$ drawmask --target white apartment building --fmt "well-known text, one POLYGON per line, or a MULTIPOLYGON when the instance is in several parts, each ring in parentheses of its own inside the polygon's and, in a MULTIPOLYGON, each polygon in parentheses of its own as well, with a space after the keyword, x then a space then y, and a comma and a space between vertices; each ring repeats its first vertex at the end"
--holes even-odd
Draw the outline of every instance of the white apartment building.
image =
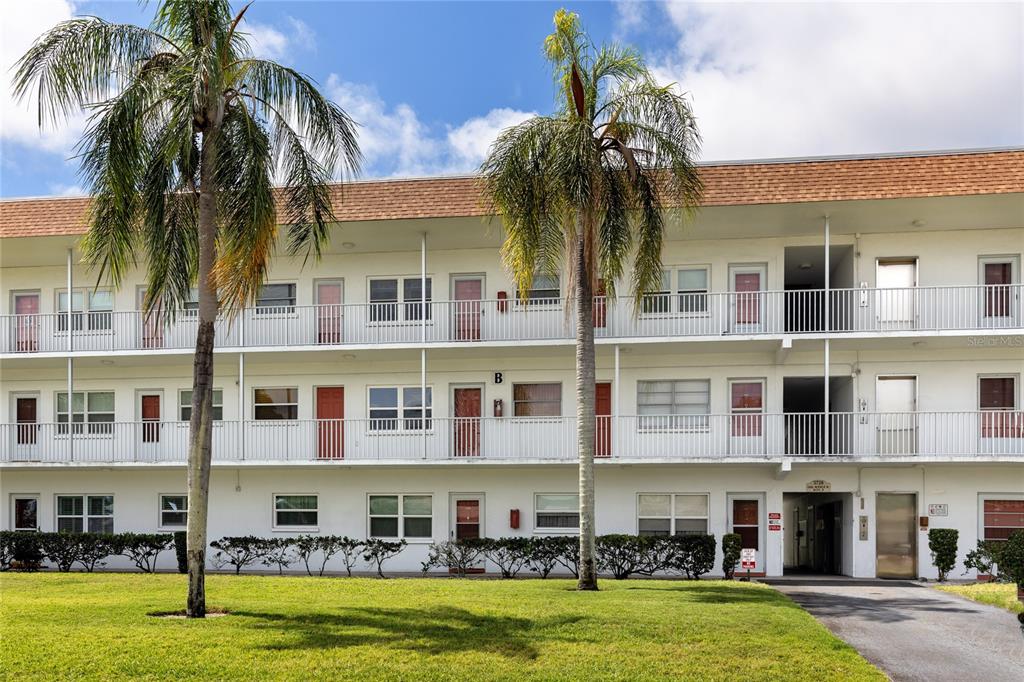
MULTIPOLYGON (((958 528, 961 558, 982 538, 997 539, 1024 525, 1024 288, 1024 149, 703 165, 706 201, 691 224, 668 226, 662 287, 635 306, 630 299, 598 300, 594 317, 598 366, 597 521, 598 533, 738 532, 757 553, 757 573, 773 576, 801 570, 865 577, 933 577, 926 527, 958 528)), ((453 537, 565 534, 577 529, 573 329, 565 315, 563 281, 538 275, 529 302, 520 299, 500 263, 501 223, 484 215, 473 177, 357 182, 345 188, 330 246, 318 263, 277 255, 257 306, 218 326, 210 536, 318 533, 404 538, 410 545, 389 567, 417 571, 430 542, 453 537)), ((185 528, 185 471, 195 317, 187 308, 166 326, 139 313, 144 278, 141 270, 114 291, 81 264, 78 246, 88 199, 49 198, 0 201, 0 528, 156 532, 185 528)))

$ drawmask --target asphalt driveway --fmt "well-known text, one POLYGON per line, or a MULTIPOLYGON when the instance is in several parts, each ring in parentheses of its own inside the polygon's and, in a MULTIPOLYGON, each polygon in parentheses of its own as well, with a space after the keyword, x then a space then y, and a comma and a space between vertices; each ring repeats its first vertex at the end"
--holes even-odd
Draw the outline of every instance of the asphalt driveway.
POLYGON ((1024 633, 1014 614, 912 583, 859 582, 853 581, 773 581, 775 587, 798 603, 827 627, 895 680, 1017 682, 1024 680, 1024 633))

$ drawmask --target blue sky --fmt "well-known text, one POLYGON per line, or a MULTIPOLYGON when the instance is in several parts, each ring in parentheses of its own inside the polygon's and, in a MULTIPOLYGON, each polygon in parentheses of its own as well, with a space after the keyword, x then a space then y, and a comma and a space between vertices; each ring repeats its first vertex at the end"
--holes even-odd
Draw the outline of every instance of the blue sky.
MULTIPOLYGON (((362 124, 360 140, 367 157, 366 178, 470 172, 475 168, 499 129, 552 107, 552 86, 540 49, 555 10, 564 4, 578 12, 596 41, 621 40, 638 46, 663 82, 678 82, 692 97, 704 136, 704 159, 755 158, 1024 144, 1024 4, 987 5, 745 4, 689 4, 650 2, 289 2, 257 0, 246 16, 255 50, 308 73, 362 124)), ((81 193, 71 150, 83 124, 80 116, 59 130, 37 131, 30 104, 13 102, 5 82, 0 140, 0 197, 81 193)), ((2 56, 4 71, 38 33, 71 14, 94 14, 110 20, 148 23, 154 9, 131 2, 78 2, 38 0, 4 6, 2 56)))

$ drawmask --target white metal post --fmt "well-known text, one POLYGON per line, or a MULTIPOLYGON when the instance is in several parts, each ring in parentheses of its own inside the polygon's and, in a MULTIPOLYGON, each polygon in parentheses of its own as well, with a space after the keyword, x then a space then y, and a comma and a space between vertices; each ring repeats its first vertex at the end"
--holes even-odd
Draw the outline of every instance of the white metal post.
POLYGON ((427 313, 426 302, 426 254, 427 232, 422 232, 421 237, 421 351, 420 357, 421 367, 420 385, 421 389, 421 421, 422 443, 422 457, 426 459, 428 450, 426 412, 426 319, 427 313))
POLYGON ((66 274, 67 292, 67 309, 66 313, 67 329, 67 396, 68 418, 68 461, 73 461, 74 453, 73 440, 74 422, 73 399, 73 358, 71 354, 73 349, 73 247, 68 247, 67 252, 67 270, 66 274))
POLYGON ((622 454, 619 447, 619 433, 621 429, 619 393, 620 393, 620 347, 617 343, 614 347, 614 375, 612 389, 612 395, 613 403, 612 408, 613 416, 612 420, 613 436, 612 440, 614 447, 612 454, 614 456, 618 456, 622 454))
POLYGON ((240 459, 245 459, 245 395, 244 372, 244 353, 239 352, 238 377, 238 425, 239 433, 238 444, 239 450, 238 455, 240 459))
POLYGON ((831 329, 830 254, 830 225, 829 216, 826 214, 824 222, 824 247, 825 251, 824 280, 824 317, 825 323, 824 328, 825 332, 824 347, 824 407, 823 414, 824 454, 830 454, 831 449, 830 440, 830 342, 829 334, 831 329))

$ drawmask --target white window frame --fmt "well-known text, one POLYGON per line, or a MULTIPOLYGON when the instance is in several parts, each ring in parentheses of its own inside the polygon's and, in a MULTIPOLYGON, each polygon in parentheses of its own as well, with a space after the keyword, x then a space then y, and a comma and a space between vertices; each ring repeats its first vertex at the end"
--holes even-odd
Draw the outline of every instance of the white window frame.
POLYGON ((82 520, 82 533, 92 532, 89 527, 89 521, 93 519, 110 519, 112 533, 116 532, 115 521, 115 497, 113 493, 55 493, 54 498, 54 531, 59 532, 60 519, 68 518, 73 519, 77 518, 82 520), (112 510, 109 515, 90 515, 89 510, 89 499, 98 497, 110 497, 112 510), (66 515, 60 514, 60 498, 77 498, 82 501, 83 509, 81 515, 66 515))
POLYGON ((70 431, 77 437, 83 437, 108 438, 113 437, 116 420, 116 390, 74 390, 68 402, 68 412, 60 412, 59 407, 59 396, 68 394, 66 390, 62 391, 55 391, 53 404, 57 435, 61 437, 66 437, 70 431), (89 411, 89 394, 107 394, 111 395, 114 402, 111 411, 97 411, 93 413, 89 411), (73 406, 74 400, 74 394, 83 394, 83 411, 79 413, 74 412, 73 406), (89 421, 89 414, 109 414, 113 416, 113 421, 89 421), (75 422, 73 418, 75 414, 81 414, 83 418, 82 422, 75 422), (108 425, 104 428, 99 426, 95 430, 90 428, 89 424, 108 425), (69 417, 67 422, 61 422, 59 417, 65 414, 69 417), (65 429, 61 427, 63 423, 72 424, 65 429), (81 429, 76 429, 73 424, 82 424, 81 429))
POLYGON ((37 532, 41 530, 40 521, 41 523, 41 508, 40 495, 37 493, 13 493, 9 495, 10 509, 10 530, 26 532, 37 532), (18 500, 34 500, 36 504, 36 527, 30 528, 23 528, 16 527, 16 506, 18 500))
POLYGON ((522 297, 518 287, 514 283, 516 306, 524 306, 548 308, 556 308, 561 306, 563 297, 562 288, 562 279, 559 273, 547 273, 535 272, 531 283, 531 287, 528 291, 526 299, 522 297), (538 287, 536 279, 543 277, 554 281, 554 286, 538 287), (558 291, 557 296, 553 299, 549 296, 535 296, 533 292, 540 291, 558 291))
MULTIPOLYGON (((112 334, 114 325, 115 293, 113 289, 108 287, 72 287, 72 293, 69 299, 72 315, 72 326, 75 334, 112 334), (92 310, 93 297, 99 294, 105 294, 110 296, 110 309, 92 310), (74 310, 74 297, 80 294, 82 298, 82 306, 80 310, 74 310), (105 318, 108 322, 105 326, 96 322, 105 318)), ((54 311, 57 316, 56 333, 64 335, 67 331, 67 310, 61 310, 60 300, 62 295, 67 295, 67 287, 55 289, 54 300, 54 311)))
POLYGON ((984 505, 986 501, 993 500, 1024 500, 1024 493, 978 493, 977 540, 981 541, 985 539, 985 532, 984 505))
POLYGON ((268 422, 293 422, 299 419, 299 386, 259 386, 252 389, 252 417, 253 421, 268 422), (256 390, 268 391, 269 390, 295 390, 295 402, 277 403, 256 403, 256 390), (295 413, 296 415, 294 419, 261 419, 256 416, 257 407, 276 406, 290 406, 295 405, 295 413))
MULTIPOLYGON (((510 416, 517 420, 542 421, 548 422, 562 419, 564 415, 564 387, 562 382, 556 381, 517 381, 512 384, 511 407, 511 412, 510 416), (526 401, 517 401, 515 397, 516 387, 523 385, 536 386, 542 385, 559 387, 559 415, 532 415, 516 416, 516 409, 517 403, 526 401)), ((548 401, 539 401, 542 402, 550 402, 548 401)))
POLYGON ((298 289, 297 283, 293 281, 279 281, 277 282, 266 282, 262 285, 256 301, 253 306, 254 314, 263 319, 270 317, 289 318, 297 317, 298 289), (260 306, 259 302, 262 297, 264 289, 269 286, 291 286, 290 304, 270 306, 260 306))
POLYGON ((533 494, 533 525, 535 534, 578 535, 580 530, 579 507, 579 497, 578 493, 568 492, 538 492, 533 494), (571 527, 557 527, 541 526, 538 520, 541 513, 548 514, 577 514, 577 525, 575 528, 571 527), (577 500, 575 506, 561 509, 540 511, 538 503, 540 497, 545 496, 575 496, 577 500))
POLYGON ((297 532, 318 532, 319 528, 319 494, 311 492, 280 492, 272 494, 271 499, 272 527, 272 531, 297 532), (277 503, 279 497, 312 497, 316 502, 316 507, 312 509, 278 509, 277 503), (282 512, 287 513, 294 513, 301 512, 305 513, 312 512, 316 514, 316 524, 281 524, 277 515, 282 512))
MULTIPOLYGON (((177 413, 178 421, 183 422, 190 422, 190 417, 187 418, 183 416, 183 410, 187 408, 191 411, 191 397, 187 403, 184 402, 184 393, 192 394, 192 389, 188 389, 179 389, 178 394, 178 408, 177 413)), ((215 387, 213 389, 213 409, 221 408, 221 417, 213 417, 214 421, 223 421, 223 389, 215 387), (217 393, 220 392, 220 401, 218 404, 217 393)))
POLYGON ((375 326, 423 324, 422 317, 408 317, 409 305, 422 305, 426 318, 425 322, 428 326, 433 324, 433 276, 429 274, 424 277, 418 274, 411 275, 375 276, 367 278, 366 294, 368 307, 366 319, 366 324, 375 326), (371 292, 372 282, 396 281, 396 301, 373 302, 371 298, 371 292), (421 298, 405 299, 405 288, 407 280, 414 280, 418 282, 425 279, 427 294, 425 301, 421 298), (395 308, 395 319, 373 319, 375 306, 388 306, 392 304, 395 308))
POLYGON ((157 523, 160 530, 179 531, 187 527, 188 503, 188 497, 187 493, 158 493, 158 503, 157 507, 158 515, 157 523), (185 508, 180 511, 166 510, 162 507, 164 499, 170 497, 180 497, 185 499, 185 508), (166 513, 176 514, 179 513, 185 514, 185 522, 182 524, 170 524, 165 522, 164 515, 166 513))
POLYGON ((636 382, 637 411, 638 429, 645 433, 669 432, 688 433, 706 433, 710 431, 711 400, 711 379, 695 378, 685 378, 683 379, 641 379, 636 382), (672 392, 673 398, 670 408, 677 407, 674 401, 676 393, 674 385, 679 382, 704 382, 707 387, 707 395, 706 412, 689 414, 685 413, 673 413, 666 415, 640 415, 640 390, 641 384, 652 383, 663 383, 665 382, 673 384, 672 392))
POLYGON ((991 411, 995 408, 983 408, 981 405, 981 382, 985 379, 1012 379, 1014 389, 1012 395, 1014 403, 1013 407, 1009 408, 1009 411, 1016 411, 1020 409, 1021 399, 1020 375, 1013 373, 984 373, 977 376, 976 389, 976 403, 978 411, 991 411))
POLYGON ((636 496, 636 534, 640 535, 640 520, 645 519, 666 519, 670 520, 669 529, 669 536, 675 536, 678 532, 676 520, 703 520, 705 524, 705 535, 710 533, 710 492, 638 492, 636 496), (663 516, 641 515, 640 500, 642 496, 666 496, 670 497, 670 513, 668 517, 663 516), (681 496, 700 497, 705 498, 705 516, 683 516, 677 513, 676 498, 681 496))
POLYGON ((426 428, 407 428, 406 422, 421 420, 424 416, 418 407, 405 408, 405 396, 406 390, 421 390, 421 385, 379 385, 367 386, 366 391, 367 433, 371 435, 400 435, 434 433, 435 423, 433 412, 433 385, 429 384, 425 387, 429 400, 426 405, 426 428), (375 428, 374 424, 378 421, 389 421, 389 418, 376 418, 371 416, 373 409, 391 409, 389 408, 371 408, 370 392, 375 389, 395 389, 398 402, 396 406, 396 429, 385 429, 375 428), (408 417, 404 414, 406 410, 417 410, 417 415, 408 417))
POLYGON ((641 304, 641 317, 676 317, 697 318, 711 316, 711 281, 712 273, 710 264, 683 264, 679 265, 666 266, 662 267, 662 286, 658 291, 647 293, 641 304), (700 290, 690 289, 684 290, 680 288, 679 280, 682 271, 703 271, 705 275, 705 288, 700 290), (704 296, 704 310, 686 311, 681 304, 682 295, 704 296), (648 301, 660 302, 665 297, 668 303, 665 310, 645 310, 648 301), (668 288, 664 287, 666 276, 668 280, 668 288))
POLYGON ((435 531, 433 493, 415 492, 400 493, 390 492, 375 492, 366 494, 366 538, 394 541, 405 539, 408 544, 427 544, 432 543, 435 531), (371 523, 372 518, 396 518, 398 536, 381 536, 372 534, 371 523), (373 497, 397 497, 397 514, 371 514, 370 503, 373 497), (405 522, 406 518, 430 519, 430 536, 407 536, 405 532, 405 522), (429 515, 405 513, 405 501, 406 497, 425 497, 429 499, 431 511, 429 515))

